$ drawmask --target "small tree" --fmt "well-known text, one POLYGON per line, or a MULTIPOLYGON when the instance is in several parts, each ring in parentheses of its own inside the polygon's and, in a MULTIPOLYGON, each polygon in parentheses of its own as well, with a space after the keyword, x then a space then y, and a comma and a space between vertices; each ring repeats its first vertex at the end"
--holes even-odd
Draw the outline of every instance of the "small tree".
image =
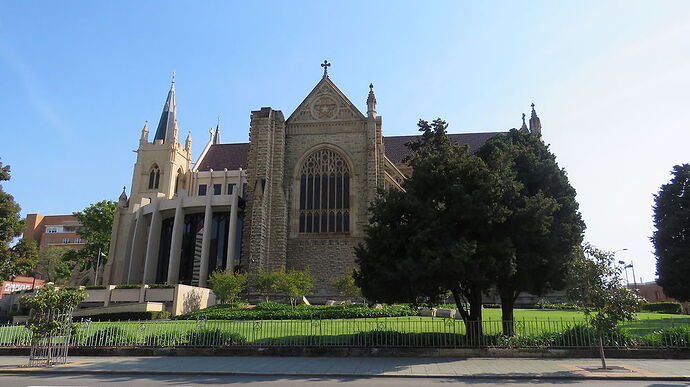
POLYGON ((290 302, 293 307, 296 305, 296 301, 298 297, 306 295, 312 290, 314 279, 310 272, 304 271, 290 270, 289 272, 283 273, 279 273, 278 286, 279 290, 287 296, 290 300, 290 302))
POLYGON ((362 294, 361 289, 355 282, 353 274, 351 272, 333 281, 333 287, 337 290, 339 294, 345 297, 352 298, 362 298, 362 294))
POLYGON ((42 337, 53 335, 66 327, 75 328, 70 320, 58 320, 54 318, 60 313, 67 313, 71 312, 78 307, 80 303, 86 299, 86 292, 82 289, 71 290, 57 287, 49 283, 45 287, 37 289, 34 294, 25 296, 21 300, 22 304, 30 309, 30 317, 27 326, 33 334, 42 337))
POLYGON ((38 263, 36 267, 36 272, 41 275, 39 276, 48 282, 51 282, 59 284, 66 282, 72 276, 72 270, 68 262, 63 259, 63 256, 72 249, 62 246, 49 246, 38 253, 38 263))
POLYGON ((282 273, 276 272, 270 272, 262 268, 258 271, 252 275, 251 279, 252 285, 260 294, 264 296, 266 302, 270 301, 269 300, 269 294, 279 292, 279 278, 282 273))
POLYGON ((73 250, 66 253, 65 258, 70 262, 72 267, 78 267, 82 270, 93 268, 97 271, 104 266, 106 262, 100 257, 107 256, 109 250, 113 219, 117 206, 114 202, 105 200, 93 204, 81 211, 72 214, 80 221, 81 225, 77 231, 78 235, 87 242, 84 247, 78 250, 73 250))
POLYGON ((245 290, 247 284, 248 278, 246 273, 236 273, 229 269, 222 271, 214 271, 209 278, 211 290, 220 298, 221 303, 231 302, 235 302, 239 300, 239 293, 245 290))
POLYGON ((615 263, 615 253, 599 250, 587 243, 572 262, 569 272, 570 283, 567 295, 573 301, 583 310, 587 321, 598 333, 600 354, 603 368, 607 369, 603 347, 603 335, 614 331, 618 323, 634 319, 640 304, 638 297, 623 285, 620 274, 621 270, 615 263))

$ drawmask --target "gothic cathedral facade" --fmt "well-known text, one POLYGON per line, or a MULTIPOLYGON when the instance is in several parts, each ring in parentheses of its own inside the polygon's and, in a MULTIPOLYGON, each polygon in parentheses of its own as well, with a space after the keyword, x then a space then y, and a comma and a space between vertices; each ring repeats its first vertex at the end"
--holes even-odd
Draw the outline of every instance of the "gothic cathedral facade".
MULTIPOLYGON (((230 268, 250 272, 258 270, 309 270, 316 279, 314 295, 320 298, 334 296, 333 281, 355 269, 354 247, 361 242, 368 219, 368 207, 379 189, 400 189, 400 183, 411 173, 402 160, 408 152, 405 144, 416 136, 382 136, 382 117, 377 115, 374 91, 370 84, 365 115, 335 86, 324 66, 324 75, 295 111, 286 119, 281 111, 266 107, 251 112, 249 143, 221 144, 219 126, 210 131, 209 139, 195 164, 191 159, 191 135, 187 136, 184 146, 180 144, 173 82, 152 142, 147 124, 142 128, 129 198, 124 192, 120 197, 113 227, 109 257, 103 273, 103 283, 120 284, 159 283, 207 286, 208 275, 215 270, 230 268)), ((455 142, 467 144, 474 150, 497 132, 450 135, 455 142)))

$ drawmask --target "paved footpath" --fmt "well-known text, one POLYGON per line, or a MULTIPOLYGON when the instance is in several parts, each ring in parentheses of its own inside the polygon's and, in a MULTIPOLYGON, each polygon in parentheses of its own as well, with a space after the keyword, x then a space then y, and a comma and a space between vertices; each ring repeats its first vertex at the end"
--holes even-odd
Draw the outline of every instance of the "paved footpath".
POLYGON ((629 359, 609 359, 608 364, 612 369, 608 371, 601 370, 599 359, 529 359, 474 358, 460 359, 456 358, 362 357, 172 357, 70 357, 68 364, 46 368, 28 368, 28 357, 0 356, 0 375, 23 373, 35 374, 42 373, 78 374, 161 375, 268 375, 291 376, 323 376, 340 377, 351 376, 370 377, 374 376, 395 377, 427 377, 533 379, 586 379, 690 381, 690 360, 629 359))

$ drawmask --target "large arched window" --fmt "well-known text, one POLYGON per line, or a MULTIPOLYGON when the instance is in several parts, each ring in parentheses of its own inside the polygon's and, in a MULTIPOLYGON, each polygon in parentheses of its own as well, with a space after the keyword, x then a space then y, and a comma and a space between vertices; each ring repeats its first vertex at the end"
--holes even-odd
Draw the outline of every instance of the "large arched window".
POLYGON ((341 155, 331 149, 320 149, 311 154, 305 161, 300 171, 299 208, 299 233, 349 233, 350 213, 350 199, 349 188, 350 171, 347 163, 341 155))
POLYGON ((158 166, 154 164, 151 169, 149 175, 149 180, 148 189, 158 189, 159 185, 160 175, 160 170, 158 166))

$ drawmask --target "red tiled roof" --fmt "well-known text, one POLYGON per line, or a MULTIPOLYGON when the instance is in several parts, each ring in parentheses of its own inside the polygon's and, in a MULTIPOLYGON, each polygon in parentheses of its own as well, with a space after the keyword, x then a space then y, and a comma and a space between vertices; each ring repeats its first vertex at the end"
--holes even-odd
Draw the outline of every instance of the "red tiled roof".
POLYGON ((211 145, 203 160, 199 161, 198 170, 201 171, 207 171, 212 168, 215 171, 222 171, 225 167, 229 170, 238 170, 239 168, 246 169, 246 164, 248 153, 249 143, 236 143, 234 144, 215 144, 211 145))
MULTIPOLYGON (((248 154, 249 143, 237 143, 233 144, 213 144, 208 151, 203 160, 199 162, 198 171, 205 171, 212 169, 215 171, 222 171, 225 167, 229 170, 246 169, 246 165, 248 154)), ((400 163, 409 152, 406 143, 413 140, 419 136, 410 134, 409 136, 390 136, 384 137, 384 142, 385 152, 390 161, 394 163, 400 163)), ((485 133, 477 133, 449 134, 450 139, 459 144, 465 144, 469 145, 470 151, 474 152, 490 138, 502 132, 487 132, 485 133)))

